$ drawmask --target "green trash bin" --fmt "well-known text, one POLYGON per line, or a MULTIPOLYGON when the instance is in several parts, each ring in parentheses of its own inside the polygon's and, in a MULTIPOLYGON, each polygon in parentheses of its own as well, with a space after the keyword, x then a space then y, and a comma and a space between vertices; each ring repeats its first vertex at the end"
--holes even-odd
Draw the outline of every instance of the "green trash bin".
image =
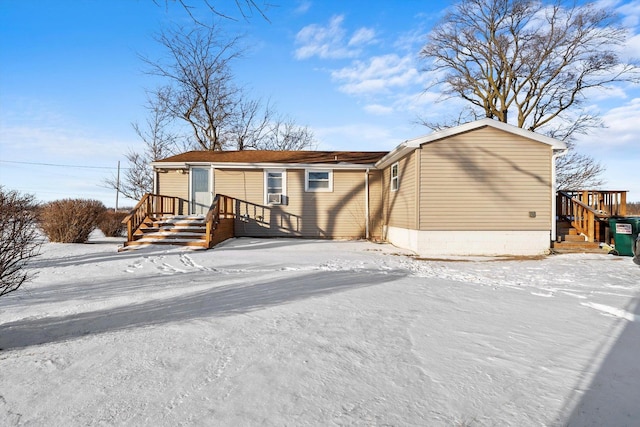
POLYGON ((615 249, 618 254, 624 256, 634 256, 634 251, 636 244, 636 240, 640 232, 640 217, 611 217, 609 222, 611 233, 615 243, 615 249))

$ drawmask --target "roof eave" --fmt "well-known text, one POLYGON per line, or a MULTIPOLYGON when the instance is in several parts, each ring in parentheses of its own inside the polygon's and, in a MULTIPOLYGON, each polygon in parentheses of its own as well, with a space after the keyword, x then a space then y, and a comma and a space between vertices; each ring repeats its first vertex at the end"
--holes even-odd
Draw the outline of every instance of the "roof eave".
POLYGON ((379 169, 383 169, 399 160, 404 157, 411 152, 418 148, 420 146, 411 146, 407 143, 410 141, 405 141, 399 145, 393 150, 386 155, 377 162, 376 161, 375 167, 379 169))
POLYGON ((320 169, 365 170, 375 167, 375 163, 355 164, 357 163, 284 163, 262 162, 251 163, 229 162, 152 162, 151 165, 154 169, 167 169, 188 168, 194 166, 209 166, 216 169, 320 169))
POLYGON ((549 145, 554 149, 563 150, 567 148, 566 144, 562 141, 500 121, 488 118, 441 130, 428 135, 423 136, 410 140, 406 141, 407 145, 417 148, 422 145, 431 142, 474 130, 488 126, 529 139, 534 140, 549 145))

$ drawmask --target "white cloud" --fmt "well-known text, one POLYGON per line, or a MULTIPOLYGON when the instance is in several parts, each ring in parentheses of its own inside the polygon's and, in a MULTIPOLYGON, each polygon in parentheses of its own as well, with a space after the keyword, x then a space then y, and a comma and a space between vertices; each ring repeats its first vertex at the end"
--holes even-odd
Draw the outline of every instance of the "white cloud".
POLYGON ((354 61, 351 66, 336 70, 331 73, 333 79, 341 84, 339 88, 342 92, 353 95, 368 95, 389 93, 391 88, 402 88, 420 84, 423 78, 416 67, 415 61, 410 54, 402 57, 395 54, 386 55, 373 57, 366 61, 354 61))
POLYGON ((637 147, 637 124, 640 123, 640 98, 634 98, 625 104, 611 109, 601 116, 606 128, 600 129, 580 138, 580 143, 588 144, 596 146, 613 146, 618 147, 626 145, 630 147, 637 147))
POLYGON ((364 27, 357 30, 349 37, 347 30, 343 27, 344 15, 337 15, 332 17, 327 25, 312 24, 307 26, 300 30, 296 36, 296 44, 300 46, 295 50, 295 55, 296 59, 307 59, 316 56, 322 59, 332 59, 353 58, 361 54, 361 46, 372 43, 375 39, 375 31, 364 27))
POLYGON ((422 26, 419 27, 401 34, 395 41, 393 45, 396 50, 400 50, 405 52, 409 52, 412 54, 419 52, 422 47, 427 41, 427 35, 428 31, 422 26))
POLYGON ((640 55, 640 34, 636 34, 631 36, 627 39, 625 44, 621 50, 622 57, 624 60, 633 59, 637 60, 640 55))
POLYGON ((578 150, 592 156, 605 167, 606 171, 603 177, 606 182, 604 188, 611 190, 626 190, 630 191, 627 196, 628 201, 640 201, 640 182, 637 178, 638 162, 640 158, 640 148, 637 143, 637 123, 640 123, 640 97, 636 97, 624 104, 609 110, 602 117, 605 128, 595 130, 587 135, 580 136, 577 141, 578 150))
POLYGON ((312 5, 312 3, 313 2, 304 0, 305 1, 300 1, 294 12, 299 15, 302 15, 308 12, 312 5))
POLYGON ((354 34, 351 38, 348 43, 349 46, 358 46, 371 43, 375 40, 375 30, 368 28, 359 28, 354 34))
POLYGON ((387 115, 393 113, 394 109, 391 107, 378 104, 369 104, 364 107, 364 110, 369 113, 375 115, 387 115))
POLYGON ((620 5, 616 10, 622 17, 623 24, 628 27, 635 27, 640 25, 640 0, 633 0, 620 5))
POLYGON ((388 126, 371 124, 372 123, 360 123, 340 126, 314 128, 313 131, 319 142, 318 149, 325 150, 340 150, 346 147, 350 150, 362 150, 381 151, 390 150, 396 146, 400 141, 402 133, 396 132, 388 126))

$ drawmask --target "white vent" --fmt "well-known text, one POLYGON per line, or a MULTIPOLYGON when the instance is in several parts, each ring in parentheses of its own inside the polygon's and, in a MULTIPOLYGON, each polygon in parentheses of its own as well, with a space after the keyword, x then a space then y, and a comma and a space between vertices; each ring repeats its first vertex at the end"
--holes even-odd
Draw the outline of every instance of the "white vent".
POLYGON ((278 205, 282 204, 282 194, 280 193, 268 193, 267 196, 267 203, 269 204, 278 205))

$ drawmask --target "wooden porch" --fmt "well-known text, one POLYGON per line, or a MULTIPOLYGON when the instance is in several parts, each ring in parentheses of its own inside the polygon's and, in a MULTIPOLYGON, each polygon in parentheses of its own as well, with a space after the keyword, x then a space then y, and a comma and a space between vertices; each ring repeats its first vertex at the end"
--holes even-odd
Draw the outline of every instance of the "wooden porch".
POLYGON ((233 198, 217 194, 205 215, 183 215, 180 207, 185 205, 185 200, 177 197, 154 194, 146 194, 122 222, 127 226, 127 240, 122 251, 129 247, 156 244, 189 246, 208 249, 225 240, 234 236, 234 209, 233 198))
POLYGON ((608 245, 613 243, 608 220, 613 217, 623 217, 627 215, 626 202, 627 191, 577 190, 559 190, 557 194, 556 214, 557 222, 557 231, 556 239, 553 243, 553 251, 558 252, 602 252, 601 243, 608 245))

